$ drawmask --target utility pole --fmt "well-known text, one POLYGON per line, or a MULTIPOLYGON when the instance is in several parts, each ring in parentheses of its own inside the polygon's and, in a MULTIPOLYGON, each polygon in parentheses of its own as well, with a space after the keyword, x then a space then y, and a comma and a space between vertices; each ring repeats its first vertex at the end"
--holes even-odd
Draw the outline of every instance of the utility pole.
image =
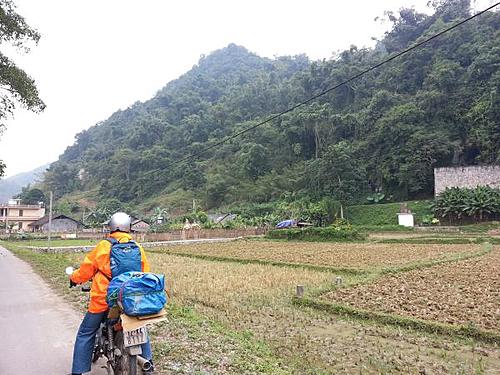
POLYGON ((50 191, 49 206, 49 222, 48 241, 48 250, 50 251, 51 240, 52 222, 52 211, 53 195, 52 191, 50 191))
POLYGON ((7 233, 9 238, 10 237, 9 222, 9 205, 7 202, 6 215, 6 235, 7 233))
MULTIPOLYGON (((340 209, 341 219, 343 220, 344 218, 343 205, 341 200, 339 200, 340 202, 340 209)), ((339 188, 340 190, 341 188, 341 181, 340 176, 338 176, 339 188)))

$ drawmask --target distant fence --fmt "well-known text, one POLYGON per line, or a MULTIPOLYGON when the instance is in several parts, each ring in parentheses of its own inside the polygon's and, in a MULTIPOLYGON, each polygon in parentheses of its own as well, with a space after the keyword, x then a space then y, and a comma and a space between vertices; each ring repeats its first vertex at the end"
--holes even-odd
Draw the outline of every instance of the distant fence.
POLYGON ((160 233, 137 233, 133 236, 139 241, 146 242, 167 241, 180 240, 199 239, 222 238, 232 238, 252 236, 265 234, 268 230, 265 228, 249 228, 245 229, 210 229, 188 230, 179 230, 160 233))

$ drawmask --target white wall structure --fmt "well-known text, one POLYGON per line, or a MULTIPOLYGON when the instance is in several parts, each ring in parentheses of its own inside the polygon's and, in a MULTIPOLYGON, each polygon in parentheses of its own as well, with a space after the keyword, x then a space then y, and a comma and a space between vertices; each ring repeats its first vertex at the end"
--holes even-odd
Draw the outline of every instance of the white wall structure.
POLYGON ((414 227, 414 218, 413 214, 409 213, 398 213, 398 224, 407 227, 414 227))

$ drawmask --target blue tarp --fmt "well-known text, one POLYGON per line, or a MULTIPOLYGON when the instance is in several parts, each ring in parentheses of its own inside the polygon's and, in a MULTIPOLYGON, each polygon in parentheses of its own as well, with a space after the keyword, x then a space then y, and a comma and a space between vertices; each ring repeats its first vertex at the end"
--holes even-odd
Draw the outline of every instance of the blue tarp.
POLYGON ((287 220, 285 220, 278 223, 276 226, 277 229, 287 228, 296 226, 296 221, 291 219, 287 220))
POLYGON ((159 274, 136 272, 125 272, 110 281, 107 293, 107 302, 109 307, 118 304, 127 315, 134 316, 138 316, 152 314, 159 312, 164 306, 167 301, 167 297, 164 290, 164 275, 159 274))

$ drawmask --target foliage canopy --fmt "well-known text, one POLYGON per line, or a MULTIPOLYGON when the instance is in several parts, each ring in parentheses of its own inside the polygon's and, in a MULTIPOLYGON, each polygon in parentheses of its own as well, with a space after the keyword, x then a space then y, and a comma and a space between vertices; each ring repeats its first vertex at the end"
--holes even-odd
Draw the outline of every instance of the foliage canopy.
MULTIPOLYGON (((23 107, 34 112, 41 112, 45 107, 45 105, 39 96, 34 80, 25 72, 15 64, 15 62, 5 55, 5 51, 0 50, 0 136, 5 127, 5 120, 13 115, 17 102, 23 107)), ((0 0, 0 46, 4 46, 6 43, 25 53, 29 52, 29 46, 31 42, 38 43, 40 37, 39 33, 28 25, 25 21, 23 17, 16 13, 14 2, 11 0, 0 0)), ((0 159, 0 178, 4 173, 5 165, 0 159)))

